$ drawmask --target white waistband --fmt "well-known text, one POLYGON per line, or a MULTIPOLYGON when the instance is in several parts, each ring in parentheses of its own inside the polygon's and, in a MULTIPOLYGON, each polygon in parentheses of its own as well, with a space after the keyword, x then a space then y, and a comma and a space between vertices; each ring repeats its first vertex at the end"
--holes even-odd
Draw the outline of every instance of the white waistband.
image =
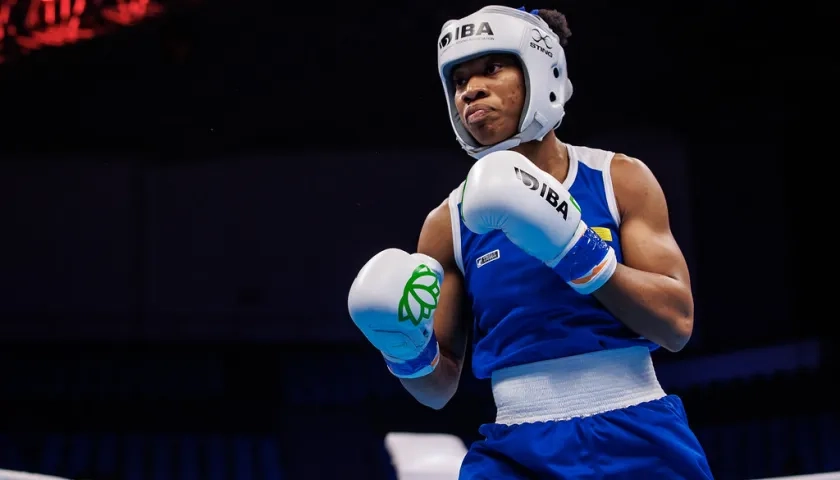
POLYGON ((665 393, 658 382, 648 348, 644 347, 631 347, 623 349, 608 350, 506 368, 492 373, 492 388, 497 410, 496 423, 507 425, 545 421, 558 421, 590 416, 635 405, 664 397, 665 393))

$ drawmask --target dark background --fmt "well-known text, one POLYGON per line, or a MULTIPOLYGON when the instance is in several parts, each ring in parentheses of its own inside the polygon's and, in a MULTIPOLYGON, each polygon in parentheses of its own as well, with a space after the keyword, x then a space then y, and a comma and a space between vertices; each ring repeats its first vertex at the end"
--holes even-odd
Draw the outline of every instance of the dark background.
MULTIPOLYGON (((392 473, 381 440, 392 430, 449 432, 472 442, 479 424, 492 421, 494 412, 488 384, 467 378, 453 402, 439 413, 418 406, 389 374, 346 314, 346 293, 356 272, 372 254, 389 246, 412 250, 426 213, 458 185, 472 163, 454 140, 436 70, 434 46, 441 24, 484 6, 478 2, 307 3, 194 1, 162 2, 163 12, 121 27, 106 14, 115 2, 91 2, 81 20, 96 38, 27 51, 8 32, 27 1, 16 2, 0 48, 0 219, 0 399, 0 466, 92 479, 330 478, 355 472, 362 478, 388 478, 392 473)), ((697 309, 694 339, 682 353, 656 353, 657 372, 668 390, 681 395, 718 478, 743 479, 840 469, 840 414, 829 390, 835 358, 823 324, 796 301, 791 203, 767 204, 796 160, 784 154, 785 118, 790 106, 778 73, 789 55, 768 39, 778 33, 778 19, 752 3, 715 0, 699 3, 573 1, 526 6, 566 12, 573 34, 566 51, 575 92, 558 135, 566 142, 625 152, 650 164, 669 200, 673 230, 690 263, 697 309)), ((35 25, 26 32, 32 37, 49 26, 35 25)))

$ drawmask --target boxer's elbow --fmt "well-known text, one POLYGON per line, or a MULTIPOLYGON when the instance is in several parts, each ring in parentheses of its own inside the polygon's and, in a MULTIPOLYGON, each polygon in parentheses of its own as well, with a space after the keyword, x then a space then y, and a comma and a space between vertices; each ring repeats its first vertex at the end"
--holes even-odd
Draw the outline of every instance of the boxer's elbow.
POLYGON ((442 384, 430 378, 424 377, 417 379, 402 379, 401 382, 408 392, 421 404, 435 410, 440 410, 444 408, 454 395, 457 389, 457 384, 442 384))
POLYGON ((451 395, 442 395, 430 397, 423 400, 418 398, 419 403, 434 410, 440 410, 444 408, 448 403, 454 395, 454 393, 451 395))
POLYGON ((681 351, 688 343, 693 333, 694 320, 692 312, 678 312, 671 317, 668 322, 669 328, 666 338, 660 345, 667 350, 674 353, 681 351))
POLYGON ((689 288, 683 284, 678 288, 669 290, 661 302, 656 302, 658 306, 652 309, 658 319, 654 322, 660 325, 659 345, 669 351, 675 353, 682 350, 688 343, 693 333, 694 321, 694 308, 693 297, 689 288))

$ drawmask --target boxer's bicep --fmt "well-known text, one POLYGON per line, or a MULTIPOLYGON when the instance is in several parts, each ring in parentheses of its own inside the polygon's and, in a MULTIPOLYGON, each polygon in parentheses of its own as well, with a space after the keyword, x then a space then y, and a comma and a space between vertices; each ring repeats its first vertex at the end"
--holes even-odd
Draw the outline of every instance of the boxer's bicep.
POLYGON ((671 232, 666 198, 659 183, 648 167, 639 160, 618 154, 613 161, 612 171, 617 200, 622 219, 620 231, 621 244, 625 265, 643 271, 667 276, 691 288, 687 265, 682 252, 671 232))
POLYGON ((448 202, 444 202, 427 216, 420 234, 417 251, 430 256, 438 261, 444 267, 444 276, 437 308, 434 314, 434 330, 443 356, 455 363, 460 373, 466 351, 469 328, 469 324, 463 316, 464 308, 464 284, 462 275, 455 262, 451 224, 448 202))

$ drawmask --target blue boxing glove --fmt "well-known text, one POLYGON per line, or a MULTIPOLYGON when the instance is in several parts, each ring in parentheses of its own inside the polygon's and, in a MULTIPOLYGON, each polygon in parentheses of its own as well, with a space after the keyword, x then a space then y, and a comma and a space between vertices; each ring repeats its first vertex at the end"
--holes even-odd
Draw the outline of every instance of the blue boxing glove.
POLYGON ((462 213, 465 226, 478 235, 501 229, 511 242, 552 269, 575 290, 582 294, 590 294, 605 284, 615 272, 617 265, 615 251, 582 221, 580 208, 562 183, 537 167, 524 156, 514 151, 502 151, 489 154, 476 162, 471 169, 464 186, 462 202, 462 213))

